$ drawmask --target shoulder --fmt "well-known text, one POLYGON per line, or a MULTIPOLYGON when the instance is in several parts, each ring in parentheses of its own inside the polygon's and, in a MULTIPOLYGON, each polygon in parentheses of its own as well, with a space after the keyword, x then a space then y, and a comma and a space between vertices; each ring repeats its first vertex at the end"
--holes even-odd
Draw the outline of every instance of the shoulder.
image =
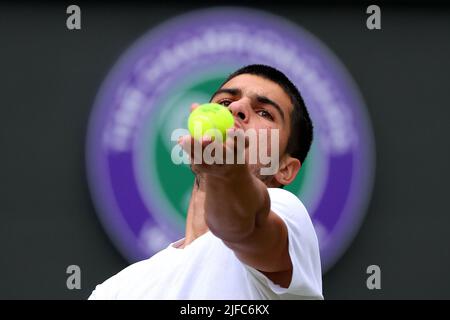
POLYGON ((292 280, 289 288, 285 289, 277 286, 269 282, 269 287, 278 294, 285 295, 293 294, 298 297, 309 298, 322 298, 321 268, 319 244, 314 227, 309 214, 306 208, 300 199, 292 193, 286 190, 278 188, 268 188, 271 204, 271 211, 278 215, 284 222, 288 231, 288 248, 293 267, 293 271, 292 280))
POLYGON ((286 190, 278 188, 268 188, 271 202, 271 211, 278 215, 283 220, 287 227, 288 233, 290 239, 294 237, 301 241, 302 246, 309 245, 318 250, 318 241, 312 221, 306 208, 300 199, 292 193, 286 190))
MULTIPOLYGON (((129 286, 140 282, 142 278, 145 278, 145 274, 152 271, 152 258, 156 256, 156 255, 151 258, 137 262, 125 268, 116 274, 112 276, 99 285, 97 285, 91 294, 88 299, 91 300, 108 300, 119 299, 118 295, 125 289, 129 286)), ((157 255, 163 252, 161 250, 157 255)))
POLYGON ((308 212, 306 208, 302 202, 297 196, 290 192, 286 190, 279 188, 268 188, 268 191, 271 203, 271 210, 283 218, 287 218, 292 219, 299 221, 309 222, 312 226, 311 220, 308 212))
POLYGON ((291 192, 287 190, 280 188, 269 188, 267 189, 272 201, 272 197, 275 200, 280 200, 280 199, 289 201, 290 202, 298 204, 303 205, 299 198, 291 192))

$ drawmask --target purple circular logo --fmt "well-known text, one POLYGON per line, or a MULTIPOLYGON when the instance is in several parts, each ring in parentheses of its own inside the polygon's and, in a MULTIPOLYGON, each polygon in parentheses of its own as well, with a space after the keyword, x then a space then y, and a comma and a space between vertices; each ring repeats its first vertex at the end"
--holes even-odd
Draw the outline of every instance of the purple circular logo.
POLYGON ((262 11, 238 8, 218 8, 196 11, 173 19, 150 31, 137 41, 120 59, 107 77, 99 93, 90 119, 87 146, 87 163, 89 183, 94 203, 103 225, 118 248, 131 262, 147 258, 183 236, 188 203, 193 182, 193 176, 188 167, 174 164, 171 160, 171 152, 176 143, 171 136, 174 129, 186 127, 190 103, 195 102, 206 102, 228 74, 247 64, 268 64, 284 72, 299 88, 305 100, 315 128, 315 138, 310 152, 296 180, 287 188, 301 199, 310 214, 318 236, 324 272, 332 266, 348 246, 362 222, 371 193, 374 169, 374 143, 371 127, 361 95, 345 68, 328 48, 309 32, 281 18, 262 11))

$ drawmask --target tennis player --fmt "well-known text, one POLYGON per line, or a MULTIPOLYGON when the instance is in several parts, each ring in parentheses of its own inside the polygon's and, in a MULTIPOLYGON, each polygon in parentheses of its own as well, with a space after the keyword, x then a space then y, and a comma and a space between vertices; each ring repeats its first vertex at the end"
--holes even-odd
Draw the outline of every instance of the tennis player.
MULTIPOLYGON (((164 249, 148 259, 131 265, 96 287, 88 299, 312 299, 323 299, 322 290, 321 267, 317 237, 307 210, 298 197, 283 188, 295 179, 309 151, 313 137, 313 126, 304 102, 298 90, 284 74, 270 66, 260 65, 250 65, 233 72, 212 96, 211 101, 226 106, 235 118, 235 130, 279 130, 279 148, 278 170, 270 175, 262 175, 260 170, 264 165, 260 163, 206 164, 190 164, 195 177, 187 217, 185 237, 170 244, 164 249)), ((187 151, 194 149, 190 147, 195 142, 190 135, 180 138, 179 144, 187 151)), ((228 139, 223 143, 224 151, 232 148, 234 152, 239 152, 233 143, 235 139, 228 139)), ((203 147, 212 142, 205 138, 201 143, 203 147)))

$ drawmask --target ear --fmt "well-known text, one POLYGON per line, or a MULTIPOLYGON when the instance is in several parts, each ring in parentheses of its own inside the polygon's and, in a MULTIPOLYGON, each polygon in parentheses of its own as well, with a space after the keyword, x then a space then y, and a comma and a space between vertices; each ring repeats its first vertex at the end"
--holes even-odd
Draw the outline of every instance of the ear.
POLYGON ((278 171, 275 175, 274 177, 277 182, 282 185, 289 185, 296 177, 301 167, 301 163, 299 160, 288 155, 285 155, 280 162, 278 171))

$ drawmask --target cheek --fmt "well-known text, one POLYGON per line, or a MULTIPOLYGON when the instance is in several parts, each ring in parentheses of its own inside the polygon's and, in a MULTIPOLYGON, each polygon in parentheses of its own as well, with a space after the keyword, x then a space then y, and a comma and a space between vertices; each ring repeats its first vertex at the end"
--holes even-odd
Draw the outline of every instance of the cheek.
MULTIPOLYGON (((284 130, 279 128, 280 127, 274 127, 272 128, 266 128, 263 130, 266 135, 267 133, 267 146, 268 154, 272 155, 274 152, 277 153, 278 157, 282 155, 285 151, 287 146, 288 138, 287 134, 284 130)), ((262 138, 262 141, 264 141, 264 138, 262 138)))
POLYGON ((270 155, 272 154, 272 143, 273 139, 275 139, 274 143, 278 145, 277 151, 281 154, 285 149, 287 141, 287 134, 277 123, 265 120, 260 117, 254 118, 242 129, 247 132, 252 130, 256 138, 256 144, 258 147, 263 149, 265 154, 270 155), (274 133, 278 130, 278 134, 274 133))
POLYGON ((279 149, 280 147, 280 153, 283 154, 286 150, 288 142, 289 137, 287 133, 283 131, 280 130, 280 144, 279 149))
POLYGON ((265 152, 263 153, 271 156, 273 152, 280 152, 283 147, 283 141, 281 138, 281 131, 277 128, 269 128, 265 127, 257 129, 257 134, 258 148, 260 148, 265 152))

